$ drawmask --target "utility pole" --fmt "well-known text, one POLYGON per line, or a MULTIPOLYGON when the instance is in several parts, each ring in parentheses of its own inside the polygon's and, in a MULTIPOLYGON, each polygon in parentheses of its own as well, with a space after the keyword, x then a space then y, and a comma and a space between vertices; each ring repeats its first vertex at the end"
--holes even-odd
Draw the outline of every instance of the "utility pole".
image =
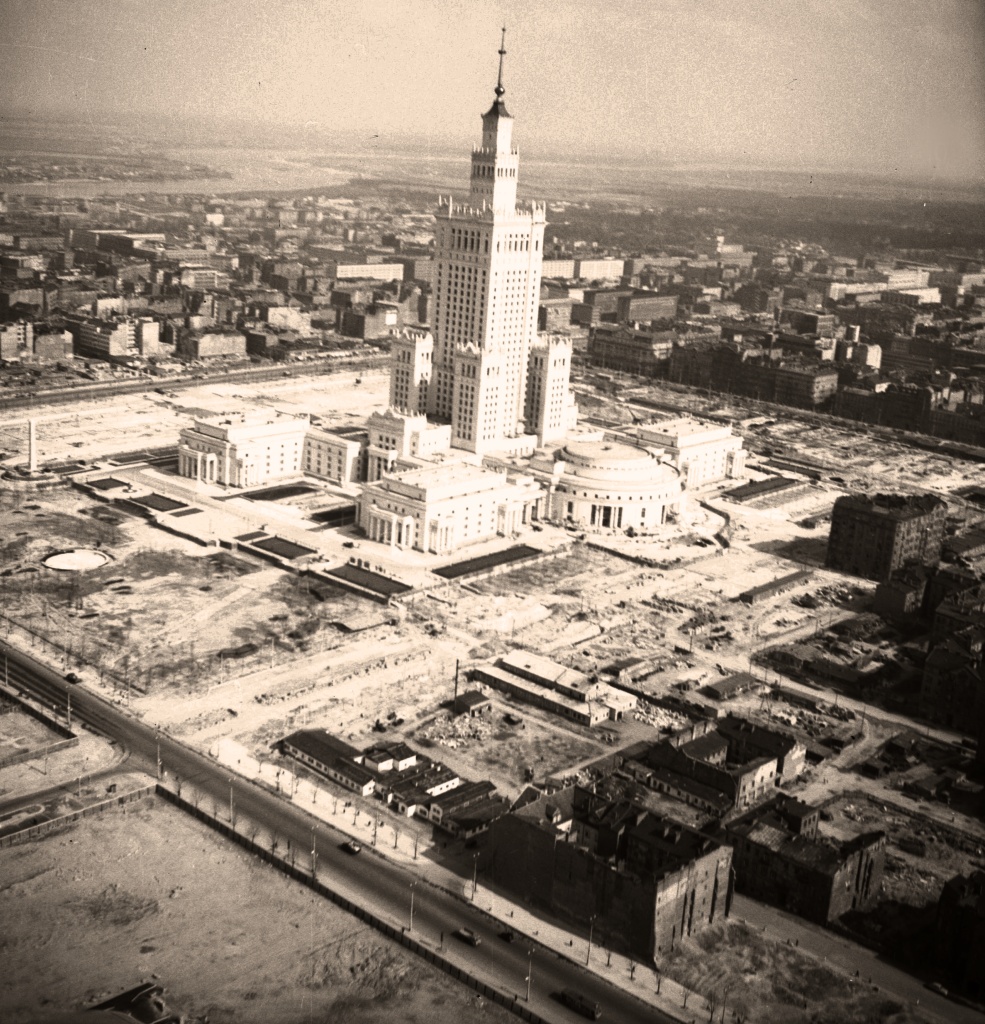
POLYGON ((312 848, 311 852, 312 864, 312 877, 314 881, 316 877, 317 852, 316 851, 316 835, 314 825, 312 828, 312 848))
POLYGON ((66 711, 67 717, 67 726, 70 731, 71 727, 71 693, 69 690, 67 693, 67 707, 66 711))
POLYGON ((473 881, 471 899, 474 903, 477 887, 477 863, 478 853, 473 854, 473 881))
POLYGON ((410 903, 410 917, 409 932, 413 932, 414 906, 414 898, 415 894, 414 890, 417 883, 415 882, 410 883, 411 896, 410 903))
POLYGON ((160 737, 159 726, 156 732, 156 760, 157 778, 159 781, 162 777, 162 766, 160 748, 160 737))
POLYGON ((596 916, 594 913, 590 919, 590 928, 588 940, 588 944, 586 958, 586 966, 588 966, 590 962, 590 956, 591 952, 594 923, 596 916))
POLYGON ((459 659, 456 658, 455 674, 454 697, 454 702, 457 702, 457 698, 459 682, 459 659))
POLYGON ((235 827, 234 810, 233 785, 232 780, 230 778, 230 824, 235 827))
POLYGON ((531 948, 528 954, 528 971, 526 977, 526 1000, 529 1004, 531 992, 532 968, 532 963, 533 949, 531 948))

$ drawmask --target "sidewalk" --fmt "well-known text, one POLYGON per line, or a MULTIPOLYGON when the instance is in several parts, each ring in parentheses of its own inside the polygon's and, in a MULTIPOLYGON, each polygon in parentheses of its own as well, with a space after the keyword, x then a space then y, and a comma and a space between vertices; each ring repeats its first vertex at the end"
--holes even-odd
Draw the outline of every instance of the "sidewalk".
MULTIPOLYGON (((350 795, 339 796, 282 768, 255 760, 241 745, 222 739, 213 744, 208 752, 220 763, 248 779, 260 781, 276 789, 302 809, 366 846, 375 844, 376 853, 415 871, 425 882, 459 895, 490 915, 521 936, 529 937, 558 955, 585 967, 589 956, 588 940, 543 919, 523 906, 494 893, 479 880, 473 896, 473 882, 435 860, 432 841, 420 839, 410 821, 406 821, 385 810, 379 802, 350 795)), ((588 969, 679 1021, 691 1022, 708 1013, 707 1004, 698 993, 687 992, 676 982, 659 974, 654 968, 631 962, 629 957, 607 951, 593 940, 588 969)))
MULTIPOLYGON (((424 881, 461 896, 513 931, 531 939, 681 1021, 700 1021, 710 1010, 704 997, 661 975, 656 968, 632 962, 628 956, 606 950, 595 935, 590 948, 587 937, 545 919, 527 907, 484 886, 481 874, 474 881, 439 862, 432 841, 416 837, 415 824, 386 811, 378 801, 333 793, 280 767, 256 761, 241 745, 221 739, 208 751, 216 760, 245 777, 266 783, 303 809, 366 846, 375 844, 376 852, 415 871, 424 881)), ((981 1024, 983 1017, 926 991, 920 981, 879 960, 876 954, 816 925, 736 895, 731 916, 768 931, 774 939, 793 941, 805 952, 853 977, 857 969, 864 982, 871 976, 873 984, 905 1001, 917 1002, 945 1019, 970 1024, 981 1024)))
MULTIPOLYGON (((583 936, 538 916, 526 907, 489 890, 479 881, 473 893, 473 882, 437 861, 433 841, 418 834, 419 823, 395 816, 377 801, 331 791, 327 782, 317 785, 273 764, 257 761, 244 746, 222 737, 213 742, 208 752, 216 761, 242 777, 274 789, 312 815, 367 846, 374 845, 377 853, 415 871, 425 882, 462 896, 521 936, 527 936, 562 957, 579 964, 681 1022, 701 1021, 709 1011, 709 1004, 700 994, 690 991, 652 967, 633 963, 628 957, 608 951, 583 936)), ((883 983, 887 991, 909 1000, 919 999, 930 1004, 930 996, 915 979, 879 963, 871 972, 893 971, 883 983), (900 987, 890 983, 898 978, 900 987)), ((813 926, 790 917, 789 931, 776 930, 778 935, 799 939, 804 951, 843 966, 817 940, 806 938, 813 926)), ((856 970, 857 952, 875 956, 821 929, 821 936, 844 945, 842 960, 856 970)), ((107 685, 92 685, 90 672, 85 684, 121 706, 125 702, 107 685)), ((28 643, 25 648, 36 657, 60 669, 59 659, 28 643)), ((742 914, 735 908, 732 915, 752 922, 761 905, 751 903, 742 914)), ((970 1016, 959 1019, 981 1024, 981 1016, 965 1010, 970 1016)), ((944 1000, 940 1001, 952 1012, 960 1008, 944 1000)), ((762 907, 764 914, 781 913, 762 907)))

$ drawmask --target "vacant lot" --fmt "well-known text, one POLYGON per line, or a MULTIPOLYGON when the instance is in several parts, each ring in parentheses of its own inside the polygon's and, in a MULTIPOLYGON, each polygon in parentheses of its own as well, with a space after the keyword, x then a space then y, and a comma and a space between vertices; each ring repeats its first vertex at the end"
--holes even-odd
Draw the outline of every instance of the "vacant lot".
POLYGON ((709 928, 668 955, 662 967, 664 973, 701 994, 717 1007, 711 1015, 717 1020, 722 1012, 722 998, 726 1001, 726 1011, 745 1019, 781 1024, 907 1024, 933 1020, 908 1006, 832 969, 793 947, 767 938, 744 923, 729 922, 709 928))
POLYGON ((165 987, 168 1003, 194 1020, 222 1024, 290 1024, 310 1020, 355 1024, 457 1024, 461 1021, 507 1021, 505 1010, 478 1004, 475 997, 344 912, 318 898, 178 812, 158 804, 137 804, 87 821, 37 843, 0 850, 0 1000, 5 1024, 27 1024, 46 1014, 87 1007, 153 976, 165 987))
POLYGON ((448 711, 440 711, 407 736, 411 745, 469 778, 492 780, 503 795, 510 796, 519 793, 527 779, 544 780, 606 750, 597 733, 593 736, 587 728, 555 726, 549 715, 528 706, 502 701, 497 694, 493 710, 480 717, 454 716, 448 711), (509 725, 504 719, 506 711, 524 719, 518 725, 509 725))
POLYGON ((200 690, 212 678, 220 678, 313 649, 325 649, 339 639, 336 624, 373 607, 370 602, 327 584, 312 588, 280 571, 249 558, 204 548, 166 533, 111 506, 84 499, 76 491, 56 491, 0 504, 0 570, 4 595, 3 613, 71 652, 76 659, 146 690, 200 690), (42 563, 50 553, 77 547, 96 547, 110 558, 104 566, 83 573, 51 570, 42 563))

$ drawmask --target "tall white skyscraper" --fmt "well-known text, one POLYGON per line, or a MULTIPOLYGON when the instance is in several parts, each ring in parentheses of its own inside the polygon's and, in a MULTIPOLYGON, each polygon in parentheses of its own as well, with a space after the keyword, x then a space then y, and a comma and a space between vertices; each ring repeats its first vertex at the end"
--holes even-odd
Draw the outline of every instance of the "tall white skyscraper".
POLYGON ((513 120, 505 106, 502 74, 505 49, 502 45, 494 103, 482 117, 482 141, 472 152, 470 195, 464 204, 442 196, 436 216, 436 238, 433 333, 433 362, 427 398, 427 413, 451 422, 453 446, 481 453, 510 447, 508 440, 523 436, 529 349, 536 336, 545 216, 545 204, 517 205, 518 152, 512 141, 513 120))

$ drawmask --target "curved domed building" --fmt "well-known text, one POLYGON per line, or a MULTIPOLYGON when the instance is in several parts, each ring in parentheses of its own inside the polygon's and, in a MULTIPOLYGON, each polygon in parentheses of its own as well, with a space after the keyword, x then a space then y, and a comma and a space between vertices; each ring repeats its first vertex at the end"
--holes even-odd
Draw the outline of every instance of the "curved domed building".
POLYGON ((550 518, 606 529, 647 531, 665 523, 668 510, 678 511, 683 484, 680 472, 645 449, 607 440, 570 441, 556 452, 551 474, 550 503, 550 518))

